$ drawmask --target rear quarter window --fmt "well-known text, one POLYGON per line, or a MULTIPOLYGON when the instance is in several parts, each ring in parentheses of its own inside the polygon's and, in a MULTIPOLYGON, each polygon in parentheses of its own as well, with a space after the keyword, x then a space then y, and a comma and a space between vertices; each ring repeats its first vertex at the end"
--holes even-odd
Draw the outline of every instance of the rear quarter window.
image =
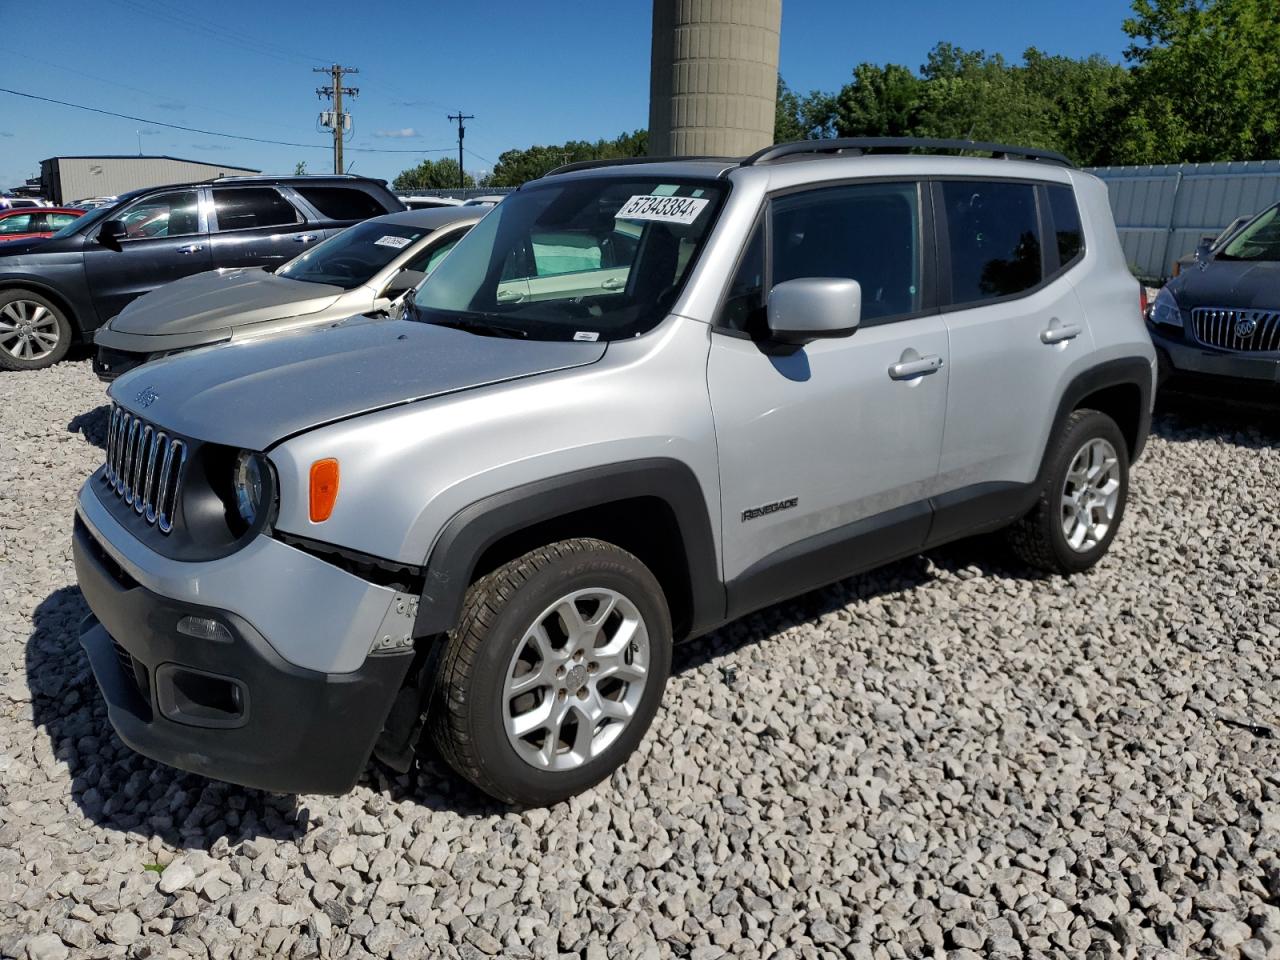
POLYGON ((1084 250, 1084 236, 1076 200, 1072 188, 1062 185, 1048 185, 1047 189, 1060 266, 1067 266, 1084 250))
POLYGON ((387 209, 371 195, 359 189, 340 187, 302 186, 295 188, 299 194, 325 217, 334 220, 342 221, 353 220, 363 220, 382 215, 392 211, 387 209))

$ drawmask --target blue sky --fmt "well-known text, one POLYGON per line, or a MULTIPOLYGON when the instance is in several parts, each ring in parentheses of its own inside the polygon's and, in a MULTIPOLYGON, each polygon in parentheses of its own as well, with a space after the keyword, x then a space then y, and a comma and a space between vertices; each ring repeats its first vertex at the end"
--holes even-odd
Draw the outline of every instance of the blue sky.
MULTIPOLYGON (((316 87, 327 79, 310 68, 337 59, 362 71, 348 81, 361 89, 351 108, 356 126, 346 159, 353 172, 389 179, 423 157, 456 156, 454 128, 445 116, 460 109, 476 117, 467 124, 468 170, 483 172, 507 148, 610 136, 647 125, 650 0, 436 3, 310 1, 304 4, 224 0, 216 5, 185 0, 47 0, 28 15, 5 18, 5 46, 11 53, 0 72, 0 86, 165 122, 316 147, 275 146, 186 133, 0 94, 0 188, 37 174, 39 159, 60 154, 135 153, 141 151, 288 172, 304 158, 311 173, 332 170, 327 135, 316 128, 316 87), (359 152, 360 147, 409 153, 359 152)), ((1126 42, 1120 26, 1129 9, 1129 0, 1076 0, 1070 4, 1037 0, 784 0, 780 67, 795 90, 838 89, 858 61, 897 62, 916 68, 940 40, 1018 58, 1027 46, 1076 57, 1096 52, 1119 61, 1126 42)))

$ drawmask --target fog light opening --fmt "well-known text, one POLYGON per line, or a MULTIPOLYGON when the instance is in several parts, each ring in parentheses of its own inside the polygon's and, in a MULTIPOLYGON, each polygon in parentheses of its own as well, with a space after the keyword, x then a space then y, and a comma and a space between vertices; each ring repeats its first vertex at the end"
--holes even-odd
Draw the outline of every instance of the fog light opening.
POLYGON ((234 639, 229 629, 221 623, 209 618, 190 616, 184 616, 178 621, 177 628, 178 632, 197 639, 215 641, 230 642, 234 639))

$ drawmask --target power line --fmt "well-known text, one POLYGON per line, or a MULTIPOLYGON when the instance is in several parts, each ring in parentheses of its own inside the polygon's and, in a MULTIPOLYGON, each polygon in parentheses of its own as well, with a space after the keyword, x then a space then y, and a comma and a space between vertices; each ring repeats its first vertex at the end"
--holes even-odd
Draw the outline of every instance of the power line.
MULTIPOLYGON (((120 113, 1 87, 0 92, 28 99, 64 106, 111 117, 204 135, 258 143, 313 149, 331 149, 323 144, 291 142, 233 134, 198 128, 120 113)), ((396 149, 347 147, 350 151, 372 153, 409 154, 438 153, 451 152, 451 148, 396 149)))
POLYGON ((198 31, 215 40, 226 44, 239 46, 252 52, 282 61, 292 60, 313 63, 326 61, 331 58, 310 56, 236 31, 210 21, 197 18, 183 11, 175 11, 163 6, 144 2, 140 0, 115 0, 150 19, 161 19, 184 28, 198 31))

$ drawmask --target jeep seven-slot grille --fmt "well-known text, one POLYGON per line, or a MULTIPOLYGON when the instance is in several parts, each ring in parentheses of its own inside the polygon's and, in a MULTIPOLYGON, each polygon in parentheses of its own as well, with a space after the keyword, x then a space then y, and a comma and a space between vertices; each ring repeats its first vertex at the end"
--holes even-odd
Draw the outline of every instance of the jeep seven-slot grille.
POLYGON ((1222 349, 1240 352, 1264 352, 1280 350, 1280 310, 1264 310, 1202 307, 1192 309, 1192 319, 1195 336, 1202 344, 1222 349))
POLYGON ((149 524, 155 525, 164 534, 170 533, 173 527, 187 454, 187 445, 183 440, 173 437, 120 407, 113 405, 108 432, 106 468, 103 478, 109 488, 149 524))

